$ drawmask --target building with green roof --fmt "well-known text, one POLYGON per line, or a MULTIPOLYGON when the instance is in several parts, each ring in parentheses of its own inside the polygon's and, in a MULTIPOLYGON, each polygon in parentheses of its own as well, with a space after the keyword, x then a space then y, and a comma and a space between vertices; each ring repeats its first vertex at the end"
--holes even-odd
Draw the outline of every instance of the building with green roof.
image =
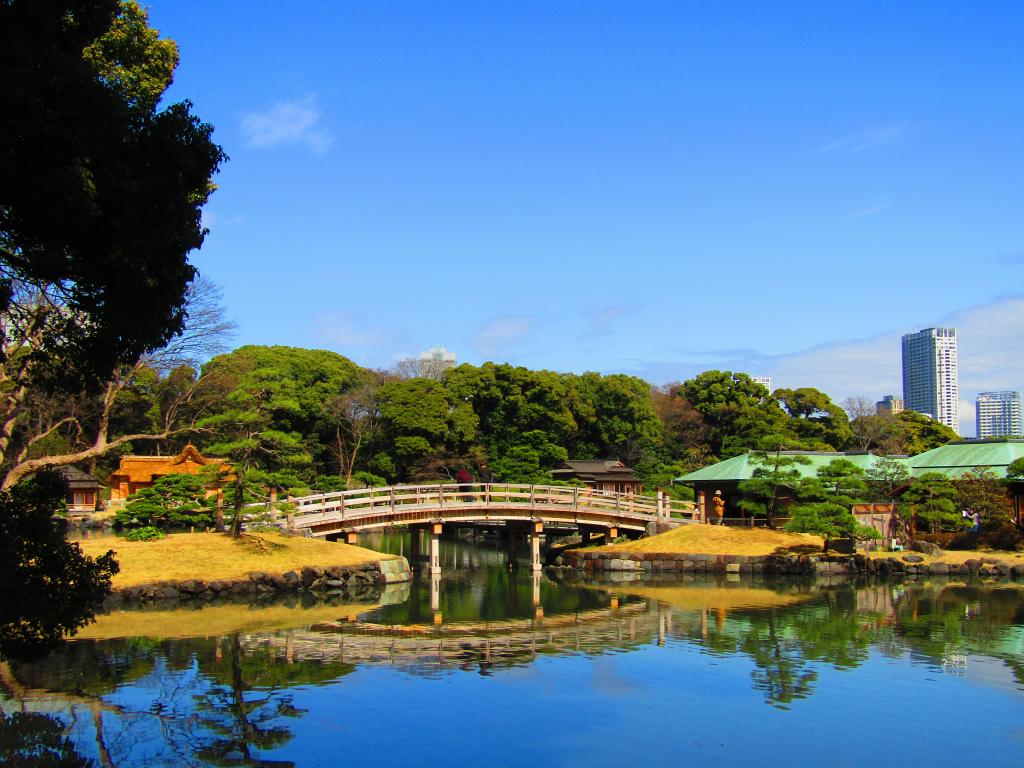
MULTIPOLYGON (((1007 467, 1017 459, 1024 458, 1024 439, 1012 438, 998 439, 956 441, 912 457, 898 456, 889 457, 904 462, 912 476, 919 476, 929 472, 938 472, 954 478, 974 469, 990 470, 1000 479, 1007 479, 1007 467)), ((753 457, 761 453, 752 451, 711 465, 677 478, 672 482, 692 486, 699 510, 706 513, 708 501, 718 492, 725 501, 725 518, 744 518, 744 514, 737 504, 739 500, 739 483, 752 477, 757 464, 753 457)), ((879 460, 878 455, 868 452, 781 451, 782 455, 805 456, 809 463, 791 465, 788 469, 795 469, 804 477, 814 477, 821 467, 836 459, 845 459, 866 470, 879 460)), ((1020 522, 1022 502, 1024 498, 1024 481, 1010 483, 1009 490, 1014 506, 1014 519, 1020 522)))

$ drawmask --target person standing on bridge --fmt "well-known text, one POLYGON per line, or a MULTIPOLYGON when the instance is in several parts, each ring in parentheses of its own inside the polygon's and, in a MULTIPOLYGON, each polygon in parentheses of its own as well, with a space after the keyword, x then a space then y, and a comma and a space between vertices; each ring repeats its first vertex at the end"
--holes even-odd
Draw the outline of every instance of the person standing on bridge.
POLYGON ((460 485, 460 490, 470 490, 469 494, 463 495, 463 500, 466 502, 472 502, 473 500, 472 488, 473 478, 472 476, 465 467, 460 467, 457 473, 456 478, 457 483, 460 485))

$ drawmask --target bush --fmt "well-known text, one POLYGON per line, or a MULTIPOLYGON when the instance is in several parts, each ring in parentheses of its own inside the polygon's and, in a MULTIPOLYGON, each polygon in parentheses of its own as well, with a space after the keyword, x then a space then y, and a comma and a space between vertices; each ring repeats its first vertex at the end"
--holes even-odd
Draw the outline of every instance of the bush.
POLYGON ((946 548, 952 550, 971 550, 978 549, 980 544, 980 534, 972 531, 969 531, 958 534, 956 534, 948 544, 946 548))
POLYGON ((151 525, 131 530, 126 536, 126 540, 131 541, 151 541, 165 538, 166 534, 151 525))
POLYGON ((989 546, 994 549, 1009 551, 1013 551, 1019 549, 1024 541, 1024 536, 1011 524, 1004 525, 995 530, 982 535, 982 540, 989 546))

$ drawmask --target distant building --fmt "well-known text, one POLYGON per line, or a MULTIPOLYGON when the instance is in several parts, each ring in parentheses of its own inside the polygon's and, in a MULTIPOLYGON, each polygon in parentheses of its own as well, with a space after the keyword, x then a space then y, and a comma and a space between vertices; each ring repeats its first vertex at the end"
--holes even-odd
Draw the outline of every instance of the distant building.
POLYGON ((1024 437, 1024 405, 1021 392, 1015 391, 1001 391, 997 392, 980 392, 976 400, 977 422, 977 438, 984 438, 1001 436, 1008 437, 1024 437))
POLYGON ((751 378, 754 383, 760 384, 765 387, 770 394, 773 391, 772 386, 772 381, 771 377, 752 376, 751 378))
POLYGON ((893 395, 884 395, 881 401, 876 402, 876 411, 877 415, 895 415, 905 410, 904 401, 893 395))
POLYGON ((906 409, 924 414, 958 432, 959 428, 958 362, 956 330, 952 328, 931 328, 902 336, 903 388, 903 401, 906 409))
POLYGON ((456 355, 443 346, 437 346, 419 354, 419 375, 428 378, 438 379, 448 370, 456 366, 456 355))
POLYGON ((67 499, 68 511, 72 513, 90 513, 95 511, 100 507, 99 495, 100 485, 92 476, 76 467, 70 465, 61 467, 58 470, 68 483, 69 490, 67 499))
POLYGON ((564 462, 562 466, 553 470, 551 474, 555 479, 566 481, 576 480, 581 481, 591 488, 607 491, 638 494, 642 492, 642 482, 633 470, 617 460, 606 459, 604 460, 572 460, 564 462))

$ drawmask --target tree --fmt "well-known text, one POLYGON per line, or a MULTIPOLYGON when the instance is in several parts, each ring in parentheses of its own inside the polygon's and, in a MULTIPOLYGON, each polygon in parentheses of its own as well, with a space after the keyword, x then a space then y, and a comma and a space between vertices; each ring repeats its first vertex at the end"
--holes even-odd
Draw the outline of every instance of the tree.
POLYGON ((1024 481, 1024 456, 1013 461, 1008 465, 1006 473, 1007 479, 1010 481, 1017 482, 1024 481))
POLYGON ((237 382, 221 370, 224 360, 216 357, 205 369, 207 374, 213 376, 226 375, 222 383, 230 387, 226 397, 227 409, 201 421, 200 426, 214 435, 214 442, 208 446, 208 452, 231 459, 235 476, 231 483, 233 500, 233 517, 229 532, 236 538, 240 535, 246 494, 257 494, 263 486, 284 490, 301 482, 301 473, 312 465, 312 460, 299 434, 281 429, 276 422, 299 410, 299 399, 295 381, 278 376, 273 370, 263 371, 237 382), (229 382, 238 384, 231 388, 229 382))
POLYGON ((371 371, 361 377, 363 381, 352 390, 334 398, 324 405, 322 418, 327 429, 331 434, 328 440, 329 452, 335 460, 339 473, 344 476, 346 484, 351 480, 361 453, 373 443, 380 419, 380 389, 388 381, 388 375, 378 371, 371 371))
POLYGON ((767 394, 764 387, 755 383, 747 374, 711 370, 683 383, 682 390, 685 397, 702 416, 707 431, 710 451, 715 457, 730 458, 756 446, 765 435, 779 435, 789 439, 794 437, 785 414, 776 399, 767 394))
MULTIPOLYGON (((134 366, 143 355, 161 347, 182 331, 186 321, 186 291, 196 274, 186 257, 204 241, 199 211, 213 189, 209 181, 226 157, 211 138, 213 128, 192 116, 188 102, 157 108, 160 96, 169 83, 177 55, 173 41, 160 40, 135 2, 102 0, 9 0, 0 5, 0 150, 0 462, 6 467, 5 488, 41 465, 14 467, 23 456, 14 433, 26 423, 26 403, 32 393, 103 392, 122 366, 134 366)), ((102 428, 89 456, 48 463, 68 463, 101 454, 110 448, 102 428)), ((110 406, 114 396, 106 391, 102 404, 110 406)))
POLYGON ((751 454, 750 461, 756 465, 751 478, 740 482, 739 489, 742 497, 738 505, 752 515, 764 515, 768 528, 774 528, 774 519, 785 491, 789 491, 792 498, 798 498, 803 481, 799 466, 808 464, 809 460, 806 456, 783 453, 780 446, 773 451, 763 451, 751 454))
POLYGON ((206 526, 213 521, 211 504, 207 494, 207 485, 212 478, 190 474, 172 474, 158 477, 150 487, 143 489, 129 497, 125 506, 116 512, 117 523, 144 526, 152 526, 164 529, 171 527, 206 526))
POLYGON ((968 509, 978 514, 980 526, 987 529, 995 529, 1012 522, 1013 509, 1005 484, 998 479, 993 471, 979 467, 968 471, 951 481, 954 488, 956 505, 961 509, 968 509))
POLYGON ((801 497, 790 510, 790 519, 785 528, 789 531, 821 534, 827 541, 834 538, 874 538, 877 534, 873 528, 860 524, 852 512, 852 506, 863 498, 866 491, 863 469, 845 459, 836 459, 818 469, 815 480, 803 484, 800 489, 801 497))
POLYGON ((9 587, 0 603, 0 658, 30 656, 51 649, 67 634, 71 634, 89 622, 111 589, 111 577, 119 571, 111 551, 96 559, 84 556, 77 544, 66 542, 61 522, 53 517, 54 511, 64 508, 68 485, 56 472, 41 472, 13 489, 0 491, 0 573, 9 587))
POLYGON ((927 472, 912 480, 909 486, 903 494, 903 500, 910 505, 916 518, 923 520, 928 524, 930 530, 936 532, 946 528, 962 528, 965 522, 955 504, 956 490, 948 477, 940 472, 927 472))
POLYGON ((849 443, 853 436, 848 416, 844 410, 832 402, 828 395, 814 388, 805 387, 796 389, 777 389, 774 395, 790 418, 790 427, 801 440, 805 448, 817 450, 841 450, 849 443))
POLYGON ((868 498, 875 503, 886 503, 890 505, 895 519, 899 519, 898 512, 898 496, 911 480, 911 476, 905 464, 900 460, 888 457, 880 457, 865 472, 865 481, 867 486, 868 498))

